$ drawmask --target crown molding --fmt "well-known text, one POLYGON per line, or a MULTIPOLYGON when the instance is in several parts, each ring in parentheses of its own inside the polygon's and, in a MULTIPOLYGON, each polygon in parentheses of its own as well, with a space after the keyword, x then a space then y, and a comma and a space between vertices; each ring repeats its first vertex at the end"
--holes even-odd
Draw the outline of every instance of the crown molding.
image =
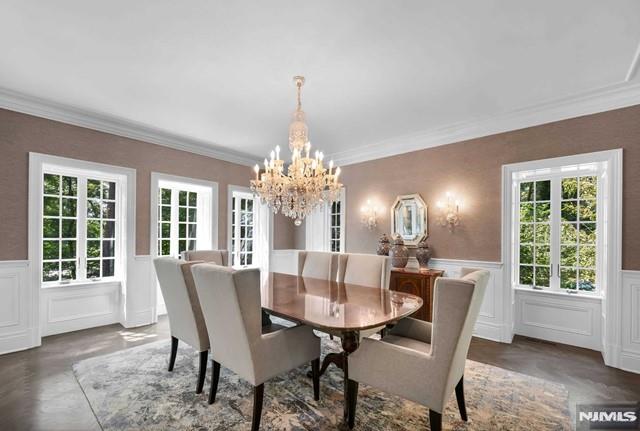
POLYGON ((490 117, 483 118, 468 122, 456 123, 422 132, 383 140, 375 143, 338 152, 329 155, 336 163, 343 166, 458 142, 538 125, 640 104, 640 83, 624 82, 619 83, 569 97, 549 101, 490 117))
MULTIPOLYGON (((468 122, 456 123, 413 134, 395 137, 328 155, 337 163, 343 166, 396 155, 548 123, 640 104, 640 84, 626 80, 634 77, 638 67, 639 47, 625 81, 581 94, 545 102, 505 113, 468 122)), ((86 110, 42 99, 0 87, 0 108, 6 109, 48 119, 176 149, 246 166, 253 166, 256 160, 254 156, 224 148, 199 140, 182 136, 118 117, 86 110)))
POLYGON ((74 106, 62 104, 17 92, 0 87, 0 108, 27 114, 111 134, 142 141, 242 165, 251 166, 255 164, 255 158, 247 154, 220 147, 207 142, 175 134, 139 123, 110 115, 86 110, 74 106))

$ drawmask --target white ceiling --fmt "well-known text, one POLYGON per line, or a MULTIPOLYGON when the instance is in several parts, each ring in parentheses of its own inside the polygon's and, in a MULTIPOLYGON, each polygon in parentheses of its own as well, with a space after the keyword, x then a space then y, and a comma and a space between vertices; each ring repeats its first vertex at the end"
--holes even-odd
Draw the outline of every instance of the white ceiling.
MULTIPOLYGON (((163 136, 241 159, 260 160, 274 145, 286 146, 288 122, 296 101, 291 76, 302 73, 308 79, 302 95, 313 145, 346 162, 442 143, 458 128, 477 128, 478 122, 554 107, 603 93, 638 90, 637 56, 640 39, 640 0, 439 1, 399 1, 373 0, 308 2, 294 1, 56 0, 0 0, 0 83, 6 97, 36 96, 39 103, 99 119, 131 130, 137 127, 150 135, 163 136)), ((556 118, 542 116, 538 122, 556 118)))

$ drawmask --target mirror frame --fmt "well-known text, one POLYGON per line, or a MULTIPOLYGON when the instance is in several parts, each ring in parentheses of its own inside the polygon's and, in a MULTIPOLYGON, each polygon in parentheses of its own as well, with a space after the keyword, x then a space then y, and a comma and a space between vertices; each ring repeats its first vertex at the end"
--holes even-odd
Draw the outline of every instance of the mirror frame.
POLYGON ((423 219, 424 227, 423 232, 417 236, 415 240, 407 240, 403 238, 406 246, 411 247, 416 247, 422 240, 428 236, 428 206, 418 193, 402 195, 397 196, 390 210, 391 228, 391 233, 393 237, 398 231, 396 224, 396 219, 395 214, 397 209, 401 206, 403 201, 407 201, 412 200, 416 201, 424 207, 424 221, 423 219))

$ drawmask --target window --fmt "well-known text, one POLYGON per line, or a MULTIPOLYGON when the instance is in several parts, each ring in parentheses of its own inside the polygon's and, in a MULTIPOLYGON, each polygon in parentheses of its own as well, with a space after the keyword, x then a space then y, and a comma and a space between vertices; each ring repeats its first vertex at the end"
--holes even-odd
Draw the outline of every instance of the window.
POLYGON ((255 204, 253 195, 249 193, 237 191, 232 191, 231 216, 231 252, 232 266, 250 266, 255 264, 254 253, 255 232, 254 228, 255 216, 255 204))
POLYGON ((533 285, 537 287, 550 287, 550 280, 551 262, 550 253, 551 245, 550 241, 551 223, 550 180, 524 182, 520 184, 520 284, 533 285))
POLYGON ((599 204, 599 181, 601 174, 596 163, 532 172, 520 173, 520 178, 517 182, 518 233, 517 262, 517 276, 518 284, 535 288, 562 291, 573 293, 582 292, 595 292, 599 291, 597 261, 598 239, 601 228, 597 211, 599 204))
POLYGON ((117 250, 119 246, 117 207, 119 203, 117 196, 118 181, 84 175, 76 175, 48 170, 43 173, 42 206, 42 261, 41 282, 50 284, 99 279, 114 277, 116 273, 117 250))
POLYGON ((343 250, 342 245, 342 223, 341 202, 339 199, 331 204, 330 219, 330 252, 340 252, 343 250))
POLYGON ((305 219, 305 249, 312 251, 345 252, 345 188, 343 187, 337 200, 331 203, 325 202, 317 206, 305 219))
POLYGON ((198 241, 198 213, 201 209, 201 200, 197 191, 184 190, 179 186, 171 188, 169 184, 158 189, 158 211, 157 254, 161 256, 178 256, 184 251, 197 249, 198 241))

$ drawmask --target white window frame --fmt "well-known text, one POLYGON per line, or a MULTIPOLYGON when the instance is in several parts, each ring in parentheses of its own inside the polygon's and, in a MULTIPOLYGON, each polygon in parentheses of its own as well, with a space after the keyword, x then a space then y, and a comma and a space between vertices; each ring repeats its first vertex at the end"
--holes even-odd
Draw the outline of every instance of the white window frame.
MULTIPOLYGON (((271 254, 273 250, 273 243, 274 221, 273 213, 269 207, 261 203, 259 198, 254 197, 254 242, 253 246, 254 258, 251 267, 260 268, 261 274, 265 275, 269 272, 271 264, 271 254)), ((252 194, 251 190, 246 186, 228 185, 227 194, 227 249, 230 254, 234 251, 231 249, 232 211, 232 201, 234 192, 252 194)))
MULTIPOLYGON (((229 186, 228 201, 228 237, 227 235, 230 264, 235 261, 234 254, 239 252, 240 242, 236 241, 236 250, 234 250, 232 246, 233 228, 233 198, 236 197, 253 199, 253 224, 254 222, 252 241, 253 245, 252 252, 252 265, 232 265, 236 268, 249 268, 258 267, 259 263, 256 259, 256 222, 258 222, 256 215, 257 205, 260 204, 259 199, 255 198, 249 188, 238 186, 229 186)), ((235 237, 239 238, 240 225, 236 224, 236 233, 235 237)), ((239 214, 239 202, 236 198, 236 214, 239 214)))
POLYGON ((541 289, 546 292, 562 293, 571 294, 571 296, 582 295, 592 297, 602 297, 601 277, 605 270, 602 252, 606 243, 606 232, 602 221, 606 215, 605 211, 606 193, 600 192, 605 184, 607 169, 604 162, 592 162, 559 167, 558 166, 524 171, 517 171, 512 174, 514 192, 513 193, 513 207, 516 212, 513 216, 514 230, 512 270, 514 274, 513 285, 516 289, 531 290, 531 286, 519 284, 519 253, 520 243, 519 226, 520 190, 519 185, 523 182, 550 181, 550 195, 551 211, 549 224, 551 229, 550 256, 550 286, 541 289), (597 176, 598 190, 596 204, 596 290, 592 292, 562 289, 559 284, 561 237, 560 233, 561 223, 561 209, 562 199, 561 180, 564 178, 579 177, 584 176, 597 176))
MULTIPOLYGON (((94 285, 102 283, 125 282, 128 258, 133 256, 133 249, 135 226, 130 220, 133 216, 132 205, 132 196, 135 200, 135 170, 103 164, 35 153, 30 153, 29 196, 29 259, 31 263, 33 284, 39 288, 51 288, 73 286, 94 285), (69 176, 78 176, 101 180, 116 182, 116 200, 119 204, 116 208, 116 243, 114 276, 101 279, 67 281, 43 282, 41 278, 42 270, 42 252, 43 230, 42 226, 43 212, 43 180, 45 172, 69 176)), ((80 224, 80 217, 78 217, 77 226, 77 235, 76 256, 80 257, 81 253, 86 247, 85 226, 80 224)), ((79 179, 78 184, 78 195, 77 214, 86 213, 86 196, 82 199, 81 188, 86 186, 86 182, 79 179)), ((85 259, 78 259, 77 274, 84 274, 85 259)))
MULTIPOLYGON (((502 175, 502 235, 503 291, 502 306, 503 322, 503 340, 513 339, 514 311, 514 293, 517 288, 515 276, 517 272, 513 270, 516 239, 519 234, 514 228, 514 221, 520 212, 515 206, 514 194, 520 191, 515 189, 513 178, 514 173, 522 171, 534 171, 576 165, 594 163, 603 163, 606 170, 603 179, 599 184, 599 192, 604 203, 598 207, 598 221, 602 226, 602 234, 598 240, 603 241, 600 271, 600 296, 548 292, 543 290, 543 294, 597 298, 601 298, 604 324, 603 339, 605 364, 615 363, 620 343, 621 307, 621 266, 622 244, 622 167, 623 153, 622 149, 612 150, 534 161, 504 165, 502 175)), ((539 292, 528 288, 527 292, 539 292)))
MULTIPOLYGON (((120 307, 117 312, 124 321, 126 313, 123 307, 129 280, 135 277, 135 235, 136 171, 133 169, 93 162, 30 152, 29 161, 28 234, 29 281, 28 286, 30 317, 29 327, 34 328, 32 346, 40 345, 43 332, 48 323, 46 316, 48 312, 45 302, 49 294, 56 294, 57 299, 70 298, 80 295, 92 295, 115 284, 119 291, 117 296, 120 307), (44 171, 51 166, 58 168, 63 167, 89 172, 91 177, 101 172, 120 176, 122 181, 120 189, 121 195, 120 216, 122 221, 120 227, 123 233, 121 240, 121 250, 123 254, 121 276, 120 280, 107 280, 80 282, 42 288, 41 276, 42 246, 40 242, 42 235, 42 196, 44 171)), ((83 319, 83 314, 79 313, 77 319, 83 319)))
MULTIPOLYGON (((324 202, 315 209, 305 220, 305 249, 311 251, 316 251, 331 252, 331 218, 332 208, 330 202, 324 202)), ((340 202, 341 214, 340 221, 341 225, 340 252, 344 253, 346 249, 346 188, 342 187, 339 198, 340 202)))
MULTIPOLYGON (((197 227, 197 250, 218 249, 218 183, 209 181, 155 172, 151 172, 150 218, 150 253, 153 258, 158 256, 158 197, 160 188, 169 188, 198 193, 197 227)), ((177 207, 178 198, 177 193, 172 193, 172 207, 177 207)), ((172 240, 178 236, 177 223, 172 228, 171 236, 172 240)))
POLYGON ((333 208, 333 204, 336 202, 340 204, 339 221, 340 234, 339 241, 339 249, 335 252, 344 253, 345 251, 345 227, 346 219, 345 215, 346 211, 345 204, 345 188, 343 187, 340 191, 340 196, 338 200, 331 203, 327 203, 328 213, 328 218, 327 222, 328 228, 328 243, 327 250, 332 251, 332 230, 335 226, 332 224, 333 208))

